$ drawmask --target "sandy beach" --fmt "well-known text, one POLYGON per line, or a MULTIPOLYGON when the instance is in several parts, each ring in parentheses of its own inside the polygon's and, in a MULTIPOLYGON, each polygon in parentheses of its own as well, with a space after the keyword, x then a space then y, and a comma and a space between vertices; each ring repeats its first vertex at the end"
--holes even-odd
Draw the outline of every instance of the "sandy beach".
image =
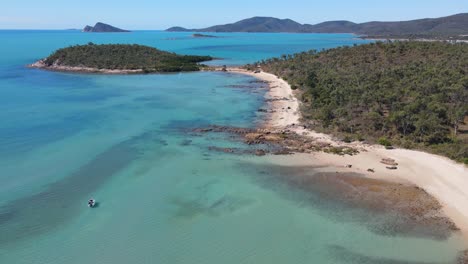
POLYGON ((360 150, 359 154, 352 156, 347 155, 341 156, 320 152, 308 154, 301 153, 290 156, 277 156, 271 157, 279 164, 305 166, 324 165, 332 167, 337 171, 352 172, 363 174, 371 178, 413 184, 425 190, 441 203, 443 212, 457 225, 464 237, 468 240, 468 169, 463 165, 455 162, 447 158, 419 151, 403 149, 388 150, 379 145, 369 145, 358 142, 346 143, 335 139, 329 135, 315 132, 298 125, 300 121, 299 103, 288 83, 274 75, 265 72, 255 73, 237 68, 229 68, 228 71, 252 76, 269 83, 270 89, 266 96, 266 100, 269 104, 270 114, 265 126, 276 128, 286 128, 299 134, 308 136, 320 141, 326 142, 338 146, 350 146, 360 150), (390 170, 380 161, 384 158, 392 158, 398 165, 396 170, 390 170), (353 165, 350 169, 348 165, 353 165), (370 168, 373 172, 368 171, 370 168))
POLYGON ((285 81, 272 74, 264 72, 255 73, 241 68, 227 68, 228 72, 238 73, 252 76, 261 80, 269 84, 269 91, 265 96, 266 102, 268 100, 270 113, 266 118, 264 126, 269 127, 282 128, 291 126, 293 124, 298 124, 300 116, 299 109, 299 103, 294 94, 289 84, 285 81))

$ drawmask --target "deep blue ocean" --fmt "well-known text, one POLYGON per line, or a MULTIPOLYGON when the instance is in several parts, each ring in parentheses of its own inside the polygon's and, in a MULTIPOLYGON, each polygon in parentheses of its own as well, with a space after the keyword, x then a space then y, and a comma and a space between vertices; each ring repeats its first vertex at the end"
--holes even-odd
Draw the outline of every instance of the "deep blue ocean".
POLYGON ((269 34, 235 33, 215 34, 222 38, 192 38, 190 33, 174 33, 155 31, 140 31, 129 33, 92 34, 75 31, 1 31, 0 38, 0 264, 58 263, 204 263, 453 263, 460 246, 458 237, 441 240, 401 235, 382 235, 355 219, 362 219, 362 213, 372 219, 372 213, 347 210, 336 217, 336 207, 327 206, 327 201, 306 199, 293 187, 266 176, 274 164, 268 157, 238 156, 211 151, 210 147, 244 147, 227 135, 196 135, 190 130, 211 125, 254 127, 262 117, 256 110, 264 105, 265 86, 249 76, 209 72, 141 75, 104 75, 59 73, 26 68, 26 65, 46 56, 58 48, 84 43, 137 43, 183 54, 209 55, 221 59, 209 63, 213 65, 241 65, 272 57, 314 49, 320 50, 339 46, 367 43, 348 34, 269 34), (99 201, 99 206, 92 210, 85 203, 91 196, 99 201))

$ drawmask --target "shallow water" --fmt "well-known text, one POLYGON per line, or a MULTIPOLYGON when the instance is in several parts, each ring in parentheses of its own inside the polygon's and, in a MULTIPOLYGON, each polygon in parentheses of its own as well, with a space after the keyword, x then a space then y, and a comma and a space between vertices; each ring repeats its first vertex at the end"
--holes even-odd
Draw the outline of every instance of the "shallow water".
POLYGON ((225 59, 211 63, 235 65, 289 53, 365 42, 344 34, 218 34, 224 38, 210 39, 192 39, 190 33, 138 32, 126 34, 84 34, 72 31, 0 31, 3 40, 0 44, 0 213, 0 263, 304 263, 453 263, 461 244, 457 236, 442 240, 399 235, 385 236, 374 232, 359 220, 364 216, 373 217, 372 212, 345 210, 337 217, 326 212, 336 210, 336 205, 324 199, 311 200, 299 190, 264 175, 272 167, 267 158, 245 157, 217 153, 209 150, 210 146, 226 147, 241 146, 227 135, 198 135, 190 133, 191 129, 212 124, 251 127, 262 117, 255 111, 262 106, 265 87, 255 83, 255 88, 235 88, 240 85, 254 85, 251 77, 232 74, 212 73, 118 76, 68 74, 26 69, 24 65, 47 55, 56 48, 80 43, 139 43, 186 54, 206 54, 225 59), (90 196, 96 198, 100 205, 94 209, 87 208, 86 202, 90 196))

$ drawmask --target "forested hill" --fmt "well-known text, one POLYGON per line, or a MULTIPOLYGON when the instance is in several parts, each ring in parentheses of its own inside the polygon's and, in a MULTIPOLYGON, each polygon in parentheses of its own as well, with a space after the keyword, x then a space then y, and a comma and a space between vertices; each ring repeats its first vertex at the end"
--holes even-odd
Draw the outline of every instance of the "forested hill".
POLYGON ((98 45, 91 43, 87 45, 78 45, 60 49, 56 51, 48 57, 31 66, 35 67, 55 70, 76 71, 82 68, 95 69, 96 71, 115 70, 130 71, 153 72, 167 72, 196 71, 200 69, 200 62, 211 60, 211 56, 180 55, 173 53, 159 50, 155 48, 135 44, 131 45, 125 44, 110 44, 98 45))
POLYGON ((468 33, 468 13, 463 13, 450 16, 437 18, 429 18, 406 21, 390 22, 380 22, 378 21, 362 23, 358 24, 347 21, 334 21, 313 25, 305 25, 304 31, 308 32, 323 33, 353 33, 361 35, 372 36, 383 38, 387 37, 390 38, 409 38, 413 37, 418 38, 425 38, 444 37, 451 36, 461 38, 468 33))
POLYGON ((166 30, 168 31, 183 31, 206 32, 300 32, 303 26, 299 23, 289 19, 281 19, 270 17, 254 17, 246 19, 237 22, 223 25, 218 25, 206 28, 198 29, 187 29, 180 27, 173 27, 166 30))
POLYGON ((456 38, 466 38, 462 35, 468 35, 468 13, 463 13, 439 18, 430 18, 396 22, 377 22, 355 23, 348 21, 329 21, 313 25, 307 24, 301 24, 290 19, 281 19, 270 17, 254 17, 246 19, 233 23, 198 29, 188 29, 180 27, 173 27, 166 30, 169 31, 183 31, 206 32, 284 32, 307 33, 351 33, 383 38, 434 38, 441 37, 445 38, 450 36, 456 38))
POLYGON ((451 158, 468 163, 468 125, 463 122, 468 122, 468 44, 451 44, 439 42, 399 42, 387 43, 379 42, 352 47, 344 47, 317 52, 312 51, 260 62, 262 69, 280 76, 289 82, 293 88, 301 90, 302 112, 305 119, 316 123, 316 128, 331 132, 348 139, 377 141, 385 145, 393 144, 409 148, 421 148, 445 155, 451 158))

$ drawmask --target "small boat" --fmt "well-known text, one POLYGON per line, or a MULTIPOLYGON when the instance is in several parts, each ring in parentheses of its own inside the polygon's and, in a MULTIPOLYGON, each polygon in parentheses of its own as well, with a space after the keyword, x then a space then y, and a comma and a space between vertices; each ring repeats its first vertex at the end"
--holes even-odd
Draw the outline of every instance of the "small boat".
POLYGON ((96 203, 96 200, 94 199, 89 199, 88 202, 88 206, 91 208, 95 207, 96 203))

